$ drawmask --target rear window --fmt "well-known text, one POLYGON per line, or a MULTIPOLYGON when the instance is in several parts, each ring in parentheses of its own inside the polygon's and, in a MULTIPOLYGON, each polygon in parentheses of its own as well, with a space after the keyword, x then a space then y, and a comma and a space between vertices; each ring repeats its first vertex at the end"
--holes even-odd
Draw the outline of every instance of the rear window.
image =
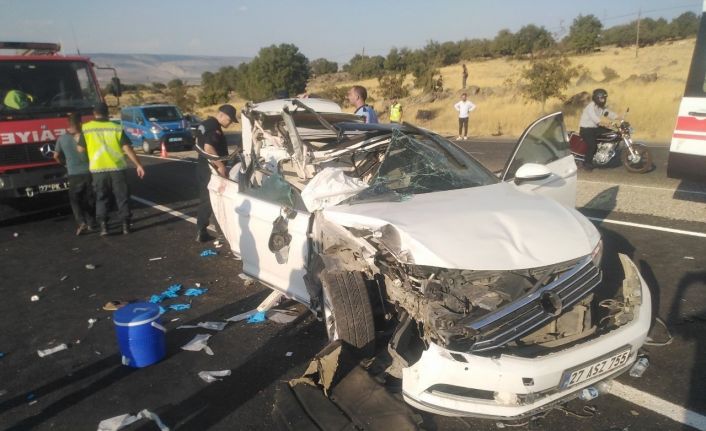
POLYGON ((178 108, 174 106, 161 106, 157 107, 151 107, 143 109, 144 115, 148 121, 155 122, 161 122, 178 121, 182 119, 182 115, 178 108))

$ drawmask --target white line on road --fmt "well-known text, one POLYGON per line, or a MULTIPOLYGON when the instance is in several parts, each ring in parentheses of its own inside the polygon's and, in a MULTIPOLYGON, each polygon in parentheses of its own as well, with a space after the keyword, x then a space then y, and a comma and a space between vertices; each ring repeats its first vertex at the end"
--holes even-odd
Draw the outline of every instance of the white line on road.
POLYGON ((625 184, 618 184, 607 182, 596 181, 578 180, 579 183, 597 184, 600 185, 613 186, 626 187, 641 188, 655 190, 684 193, 701 195, 706 196, 706 191, 689 190, 679 189, 675 189, 660 187, 648 186, 625 184))
POLYGON ((145 157, 158 159, 163 160, 168 160, 177 161, 195 164, 197 161, 178 158, 172 157, 162 158, 164 157, 150 155, 142 154, 136 154, 140 157, 145 157))
MULTIPOLYGON (((133 195, 132 194, 131 199, 136 201, 142 204, 159 210, 167 213, 176 217, 184 220, 193 224, 196 224, 197 222, 196 218, 187 215, 181 212, 153 202, 133 195)), ((217 231, 212 225, 207 228, 212 231, 217 231)))
POLYGON ((674 229, 657 226, 636 223, 607 219, 603 218, 589 217, 587 216, 588 219, 596 222, 603 223, 614 224, 658 231, 690 236, 706 238, 706 233, 674 229))
POLYGON ((631 387, 622 384, 616 381, 612 381, 608 389, 609 393, 639 406, 643 407, 660 414, 680 423, 690 426, 702 431, 706 431, 706 416, 702 415, 647 393, 631 387))

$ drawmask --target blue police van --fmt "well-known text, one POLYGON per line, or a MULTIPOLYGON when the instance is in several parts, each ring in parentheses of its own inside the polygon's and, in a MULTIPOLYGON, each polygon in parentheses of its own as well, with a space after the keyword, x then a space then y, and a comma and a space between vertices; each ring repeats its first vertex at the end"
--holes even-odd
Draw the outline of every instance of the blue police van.
POLYGON ((189 121, 182 114, 177 106, 165 104, 146 104, 148 105, 124 107, 121 111, 121 122, 126 136, 131 140, 133 147, 140 147, 146 155, 160 149, 163 143, 168 150, 183 149, 191 149, 193 142, 189 121))

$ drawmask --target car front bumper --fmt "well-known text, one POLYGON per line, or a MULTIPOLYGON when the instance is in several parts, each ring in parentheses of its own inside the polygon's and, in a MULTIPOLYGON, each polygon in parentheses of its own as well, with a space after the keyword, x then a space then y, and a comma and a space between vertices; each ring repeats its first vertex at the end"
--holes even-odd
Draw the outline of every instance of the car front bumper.
POLYGON ((403 370, 403 396, 410 405, 432 413, 449 416, 468 416, 501 419, 518 419, 536 414, 575 397, 585 388, 614 377, 629 369, 635 361, 639 350, 645 341, 651 322, 651 297, 648 287, 635 266, 627 257, 621 256, 626 277, 623 283, 623 290, 630 289, 633 295, 641 298, 641 304, 635 307, 633 320, 611 331, 560 351, 533 358, 526 358, 502 354, 498 357, 482 356, 466 353, 452 352, 434 344, 424 351, 419 361, 403 370), (630 347, 630 358, 624 365, 568 388, 561 388, 562 377, 569 370, 576 369, 630 347))

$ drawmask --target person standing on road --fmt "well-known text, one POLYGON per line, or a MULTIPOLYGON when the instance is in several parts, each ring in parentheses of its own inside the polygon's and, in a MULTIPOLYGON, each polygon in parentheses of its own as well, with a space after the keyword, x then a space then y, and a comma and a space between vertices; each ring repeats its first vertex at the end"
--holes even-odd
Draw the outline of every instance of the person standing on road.
MULTIPOLYGON (((222 129, 227 128, 233 123, 237 123, 236 110, 232 105, 227 104, 219 107, 216 117, 209 117, 201 123, 198 129, 196 144, 202 151, 215 156, 224 157, 228 155, 227 141, 222 129)), ((199 189, 199 205, 197 215, 197 242, 204 242, 214 239, 207 231, 212 213, 210 194, 208 186, 212 173, 209 166, 212 162, 219 176, 227 177, 226 166, 223 161, 216 161, 210 162, 199 152, 197 168, 197 181, 199 189)))
POLYGON ((349 102, 356 108, 354 114, 365 117, 365 123, 379 123, 378 118, 374 109, 370 106, 366 104, 367 94, 365 87, 359 85, 355 85, 350 88, 348 95, 349 102))
POLYGON ((79 113, 71 113, 68 118, 68 124, 67 133, 61 135, 57 141, 53 155, 54 159, 59 163, 66 166, 68 175, 69 189, 68 193, 73 214, 78 226, 76 233, 77 236, 87 231, 91 231, 96 227, 95 212, 95 197, 92 187, 92 181, 88 158, 85 152, 79 152, 77 146, 81 133, 81 119, 79 113))
POLYGON ((454 107, 458 112, 459 135, 457 140, 463 140, 467 139, 468 130, 469 114, 471 111, 475 110, 476 106, 471 102, 467 100, 467 93, 463 92, 461 96, 461 100, 454 105, 454 107))
POLYGON ((402 111, 402 106, 399 102, 396 96, 392 98, 392 102, 390 106, 390 111, 389 118, 391 123, 401 123, 402 114, 403 110, 402 111))
POLYGON ((94 120, 84 124, 77 148, 79 152, 87 152, 90 170, 96 196, 96 217, 100 225, 100 235, 105 236, 109 235, 108 226, 108 211, 111 198, 115 199, 118 211, 118 215, 122 223, 122 232, 125 236, 131 232, 131 214, 129 206, 129 191, 126 172, 128 167, 126 157, 130 159, 135 166, 138 177, 142 179, 145 174, 144 168, 133 151, 131 141, 124 133, 121 126, 108 120, 108 106, 103 101, 94 107, 94 120))
POLYGON ((466 66, 464 63, 462 66, 462 89, 466 89, 468 75, 468 71, 466 66))
POLYGON ((587 148, 584 158, 583 169, 589 172, 593 170, 593 159, 597 149, 596 139, 598 135, 610 131, 608 128, 601 126, 601 123, 606 117, 613 121, 619 117, 614 113, 606 108, 606 104, 608 95, 607 91, 601 88, 596 88, 592 94, 592 101, 585 107, 580 118, 579 129, 579 134, 586 144, 587 148))

